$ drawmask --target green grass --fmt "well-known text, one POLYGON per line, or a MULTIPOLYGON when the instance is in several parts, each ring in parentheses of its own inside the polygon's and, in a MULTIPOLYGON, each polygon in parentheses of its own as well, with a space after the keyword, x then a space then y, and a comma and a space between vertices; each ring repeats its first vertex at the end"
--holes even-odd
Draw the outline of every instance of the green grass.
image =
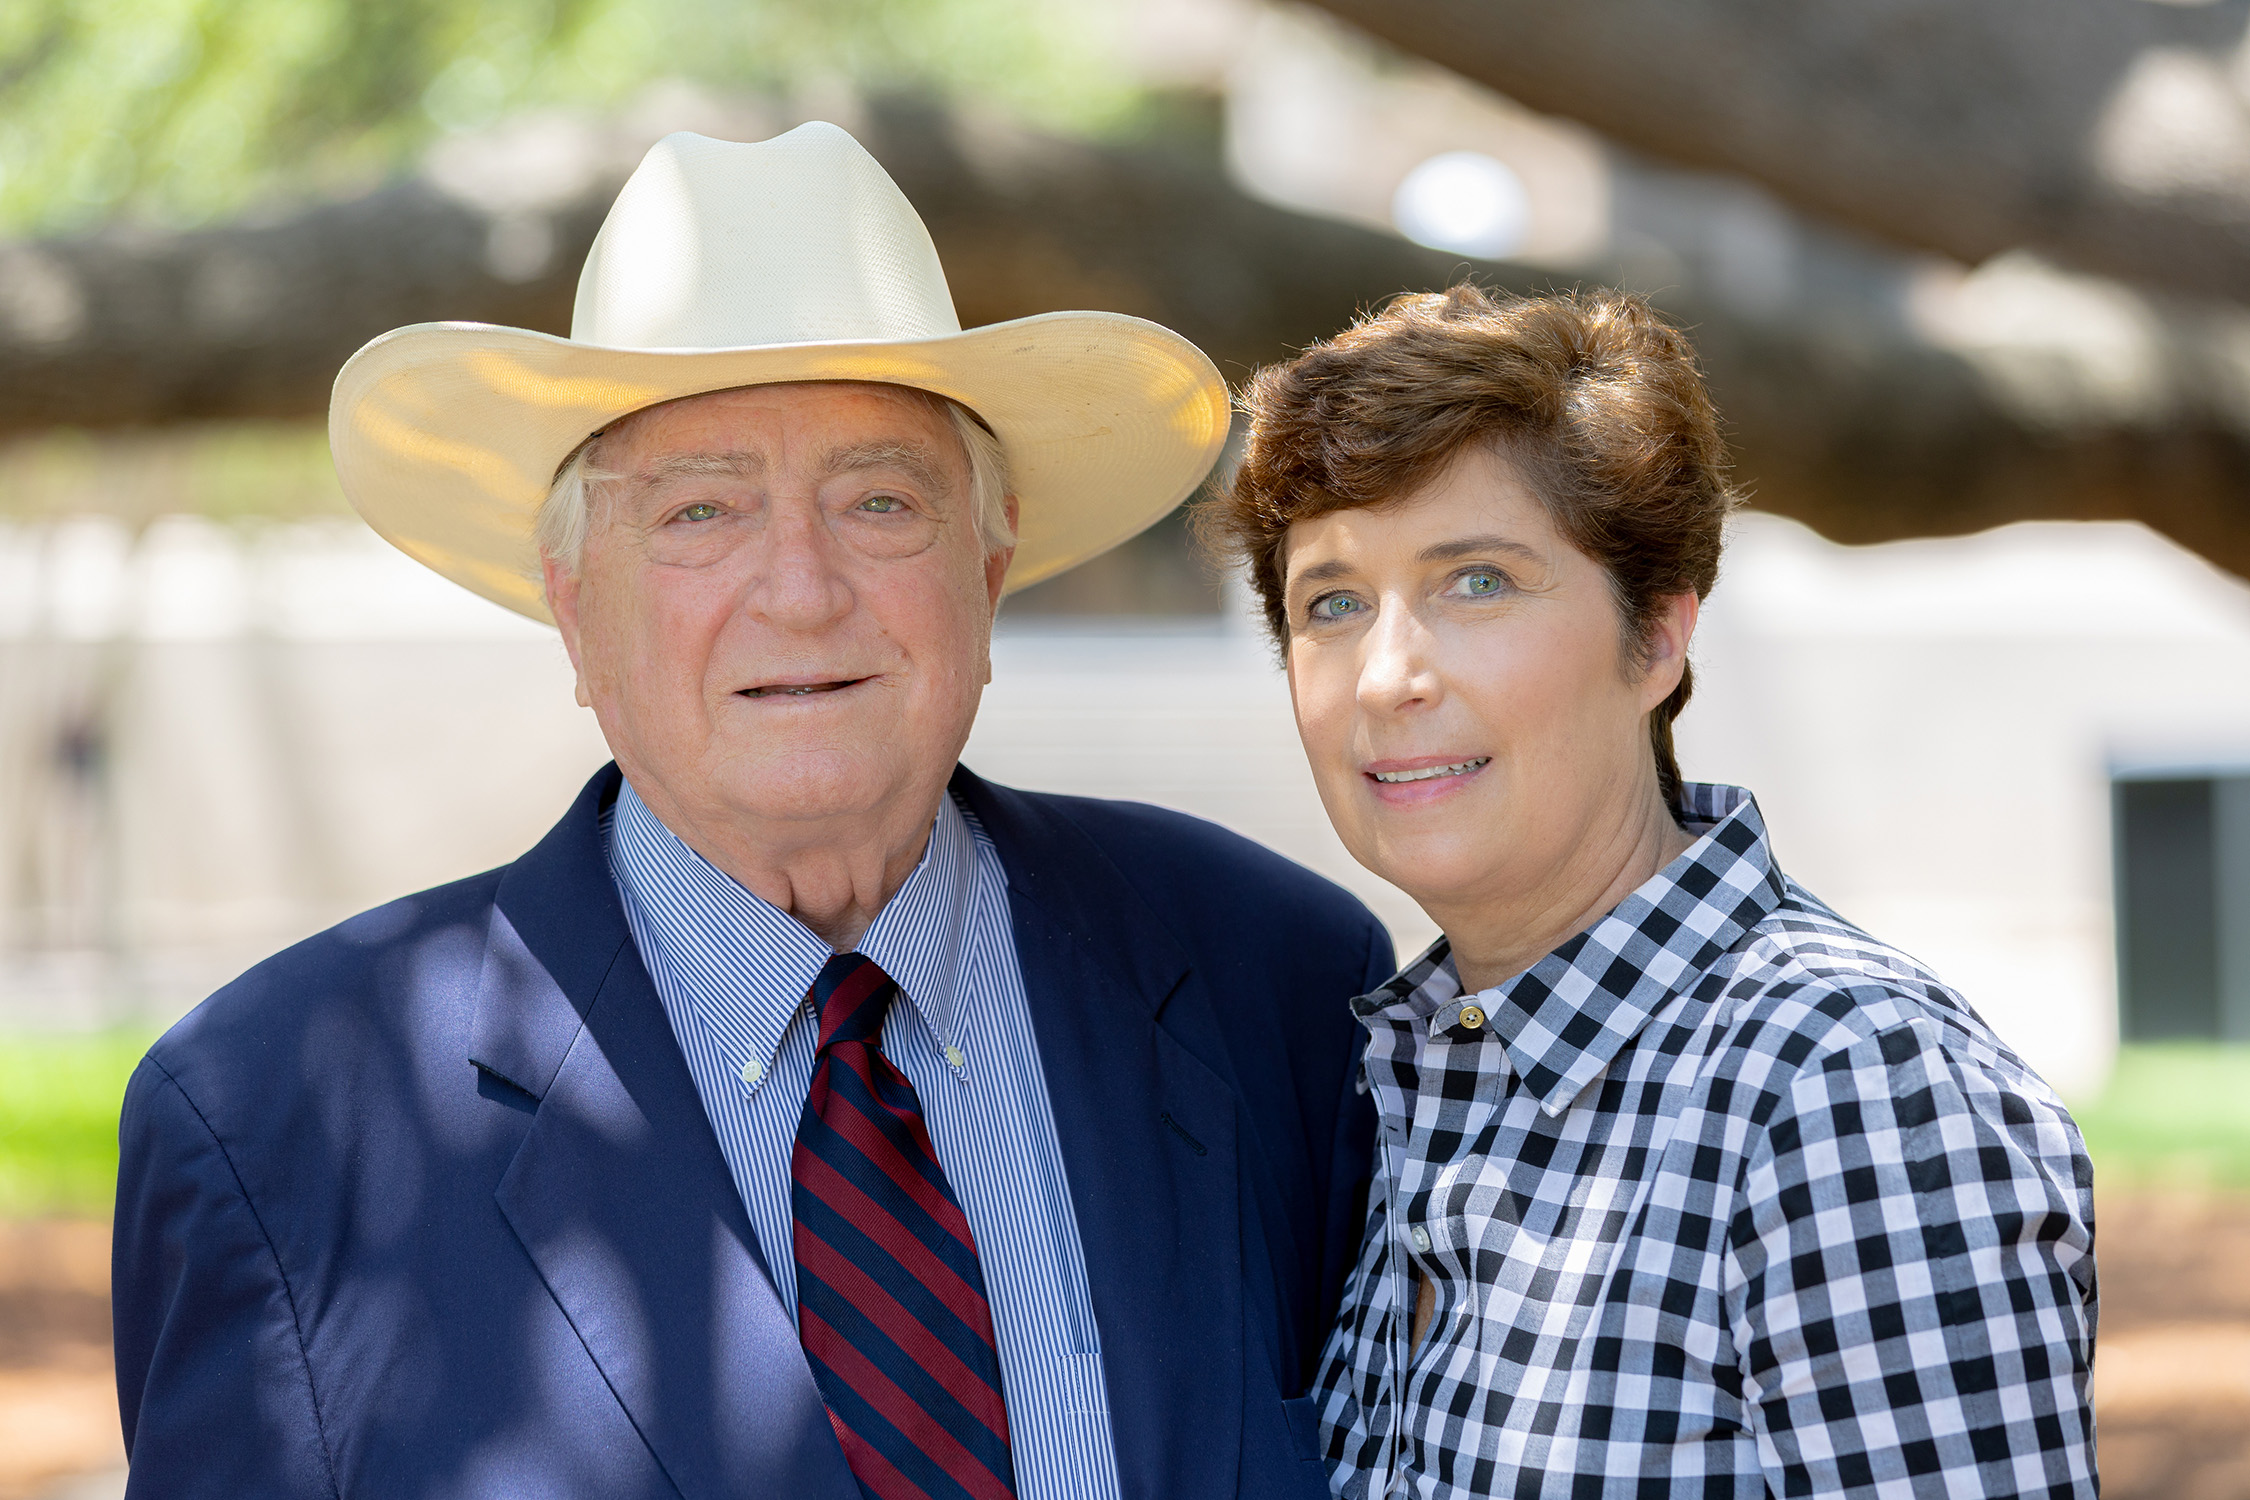
POLYGON ((2097 1181, 2104 1187, 2177 1187, 2250 1191, 2250 1046, 2174 1043, 2130 1045, 2122 1050, 2116 1070, 2099 1097, 2069 1101, 2096 1165, 2097 1181))
POLYGON ((81 1035, 0 1034, 0 1217, 16 1218, 52 1215, 108 1216, 114 1196, 119 1105, 126 1080, 153 1037, 147 1030, 136 1028, 81 1035))
MULTIPOLYGON (((127 1078, 152 1037, 138 1028, 83 1035, 0 1034, 0 1218, 64 1215, 106 1216, 115 1188, 117 1107, 127 1078)), ((2071 1101, 2105 1187, 2173 1187, 2250 1191, 2250 1046, 2172 1044, 2127 1046, 2107 1087, 2097 1098, 2071 1101)))

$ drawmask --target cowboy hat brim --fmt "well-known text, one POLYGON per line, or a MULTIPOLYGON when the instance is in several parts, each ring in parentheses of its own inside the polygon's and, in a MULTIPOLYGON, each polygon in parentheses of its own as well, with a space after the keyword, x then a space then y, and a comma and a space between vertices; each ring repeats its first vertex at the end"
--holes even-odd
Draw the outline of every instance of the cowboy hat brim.
POLYGON ((1012 592, 1060 573, 1141 532, 1193 493, 1215 463, 1228 434, 1230 403, 1218 370, 1191 342, 1156 324, 1114 313, 1057 312, 916 340, 798 343, 727 349, 613 349, 526 330, 463 322, 412 325, 380 336, 355 354, 338 375, 330 411, 331 452, 345 495, 376 532, 437 573, 516 612, 549 624, 532 525, 560 464, 586 437, 635 410, 666 401, 739 386, 808 381, 860 381, 905 385, 949 397, 976 412, 1004 445, 1019 510, 1019 542, 1005 585, 1012 592))

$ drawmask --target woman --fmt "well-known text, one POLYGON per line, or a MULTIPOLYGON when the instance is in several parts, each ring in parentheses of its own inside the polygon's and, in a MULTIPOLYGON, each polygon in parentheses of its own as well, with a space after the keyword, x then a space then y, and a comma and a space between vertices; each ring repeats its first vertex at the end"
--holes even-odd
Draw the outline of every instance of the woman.
POLYGON ((1956 994, 1905 956, 1853 927, 1780 873, 1748 791, 1680 780, 1671 725, 1690 694, 1689 639, 1717 569, 1731 494, 1716 419, 1683 338, 1619 292, 1498 301, 1464 287, 1402 300, 1253 382, 1246 460, 1211 520, 1246 563, 1286 662, 1302 739, 1329 815, 1357 859, 1417 899, 1444 936, 1386 987, 1352 1002, 1369 1033, 1364 1076, 1381 1118, 1368 1232, 1315 1388, 1335 1490, 1345 1496, 2093 1495, 2095 1483, 2088 1382, 2095 1312, 2089 1160, 2063 1105, 1956 994))

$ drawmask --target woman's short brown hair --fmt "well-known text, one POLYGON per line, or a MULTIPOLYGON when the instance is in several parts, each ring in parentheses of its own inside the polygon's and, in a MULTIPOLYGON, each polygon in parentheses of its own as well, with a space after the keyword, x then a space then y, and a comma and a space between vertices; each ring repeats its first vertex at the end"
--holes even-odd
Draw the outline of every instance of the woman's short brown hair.
MULTIPOLYGON (((1241 400, 1250 424, 1244 456, 1229 491, 1208 504, 1198 521, 1205 536, 1246 564, 1277 644, 1289 641, 1280 559, 1290 525, 1341 510, 1378 506, 1411 494, 1473 444, 1488 444, 1516 465, 1566 538, 1604 568, 1620 610, 1629 655, 1641 662, 1664 597, 1690 591, 1704 598, 1716 580, 1725 518, 1736 503, 1718 422, 1688 342, 1637 296, 1608 289, 1525 297, 1493 296, 1470 284, 1441 293, 1403 296, 1293 359, 1258 371, 1241 400)), ((1671 723, 1691 695, 1692 681, 1684 667, 1679 685, 1651 715, 1651 738, 1663 794, 1676 809, 1681 793, 1671 723)))

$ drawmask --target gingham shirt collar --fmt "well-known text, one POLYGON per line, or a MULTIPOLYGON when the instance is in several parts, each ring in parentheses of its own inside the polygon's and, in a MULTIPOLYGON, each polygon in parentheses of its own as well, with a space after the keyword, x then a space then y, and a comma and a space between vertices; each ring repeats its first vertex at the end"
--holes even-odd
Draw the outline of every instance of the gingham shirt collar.
MULTIPOLYGON (((645 916, 646 939, 663 951, 652 958, 681 975, 703 1022, 721 1036, 736 1070, 755 1060, 757 1076, 770 1075, 785 1032, 804 1005, 812 982, 833 951, 826 941, 713 866, 667 828, 627 784, 620 786, 614 809, 610 856, 617 879, 645 916), (745 966, 731 935, 752 933, 769 962, 745 966)), ((874 961, 891 977, 942 1047, 963 1044, 956 1022, 963 942, 978 863, 975 838, 957 804, 943 797, 922 860, 861 940, 856 950, 874 961)))
POLYGON ((1371 1029, 1384 1024, 1420 1024, 1430 1036, 1459 1030, 1462 1012, 1472 1004, 1483 1010, 1491 1036, 1504 1044, 1507 1061, 1550 1118, 1561 1114, 1673 995, 1683 992, 1781 902, 1784 885, 1767 848, 1766 831, 1751 794, 1739 787, 1691 783, 1683 788, 1684 824, 1699 835, 1691 846, 1588 930, 1560 946, 1528 971, 1478 994, 1463 994, 1446 939, 1441 938, 1388 984, 1352 1002, 1356 1013, 1371 1029))

